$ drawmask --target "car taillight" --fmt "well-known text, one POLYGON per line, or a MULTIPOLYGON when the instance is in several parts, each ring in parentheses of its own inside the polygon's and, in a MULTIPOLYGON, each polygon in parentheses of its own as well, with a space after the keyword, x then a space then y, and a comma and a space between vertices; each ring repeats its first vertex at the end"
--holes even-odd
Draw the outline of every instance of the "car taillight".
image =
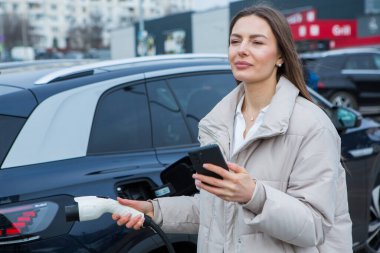
POLYGON ((45 238, 67 233, 71 227, 72 223, 66 223, 63 207, 72 201, 72 197, 62 196, 49 198, 45 201, 31 201, 21 202, 0 207, 0 245, 8 244, 21 243, 42 238, 45 238))
POLYGON ((23 237, 25 239, 29 238, 38 239, 38 236, 33 236, 40 232, 45 230, 52 221, 56 214, 58 210, 58 204, 51 202, 39 202, 39 203, 24 205, 13 207, 0 209, 0 241, 7 240, 5 241, 15 239, 19 237, 23 237))
POLYGON ((323 82, 319 81, 318 80, 317 87, 318 89, 322 89, 326 88, 325 84, 323 82))

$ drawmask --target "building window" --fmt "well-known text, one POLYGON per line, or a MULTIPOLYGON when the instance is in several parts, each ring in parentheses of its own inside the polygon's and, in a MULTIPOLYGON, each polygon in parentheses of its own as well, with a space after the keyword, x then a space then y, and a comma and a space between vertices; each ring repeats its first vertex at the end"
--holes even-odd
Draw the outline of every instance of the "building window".
POLYGON ((367 14, 380 13, 380 1, 378 0, 366 0, 365 3, 365 11, 367 14))

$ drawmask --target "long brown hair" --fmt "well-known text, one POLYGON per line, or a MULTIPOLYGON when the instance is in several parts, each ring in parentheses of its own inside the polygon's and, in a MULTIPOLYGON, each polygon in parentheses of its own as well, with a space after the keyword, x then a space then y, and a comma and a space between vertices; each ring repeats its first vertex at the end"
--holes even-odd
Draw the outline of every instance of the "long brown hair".
POLYGON ((238 12, 231 20, 229 31, 229 35, 230 35, 235 24, 240 18, 252 15, 254 15, 263 19, 268 23, 276 39, 278 48, 284 62, 282 66, 278 68, 277 75, 277 80, 279 80, 280 76, 284 76, 298 88, 301 96, 311 101, 313 101, 307 89, 304 79, 301 63, 298 57, 289 25, 283 14, 267 5, 259 4, 244 9, 238 12))

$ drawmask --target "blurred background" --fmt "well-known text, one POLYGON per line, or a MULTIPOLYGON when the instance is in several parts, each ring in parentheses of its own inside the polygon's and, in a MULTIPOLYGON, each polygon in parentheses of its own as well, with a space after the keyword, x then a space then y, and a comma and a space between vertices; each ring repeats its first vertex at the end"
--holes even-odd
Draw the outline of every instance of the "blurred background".
MULTIPOLYGON (((259 1, 197 0, 0 0, 0 61, 8 61, 67 58, 72 59, 94 58, 99 59, 114 59, 147 55, 181 53, 226 53, 228 44, 228 22, 237 11, 259 1)), ((287 17, 299 52, 305 52, 363 46, 380 46, 380 0, 274 0, 266 2, 280 9, 287 17)))

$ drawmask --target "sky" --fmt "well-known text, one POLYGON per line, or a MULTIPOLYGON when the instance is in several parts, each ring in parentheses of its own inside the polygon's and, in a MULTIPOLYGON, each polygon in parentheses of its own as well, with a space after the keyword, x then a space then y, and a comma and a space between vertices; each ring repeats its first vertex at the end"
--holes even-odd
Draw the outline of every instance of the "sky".
POLYGON ((226 6, 229 2, 229 0, 193 0, 193 8, 195 11, 199 11, 217 7, 226 6))

